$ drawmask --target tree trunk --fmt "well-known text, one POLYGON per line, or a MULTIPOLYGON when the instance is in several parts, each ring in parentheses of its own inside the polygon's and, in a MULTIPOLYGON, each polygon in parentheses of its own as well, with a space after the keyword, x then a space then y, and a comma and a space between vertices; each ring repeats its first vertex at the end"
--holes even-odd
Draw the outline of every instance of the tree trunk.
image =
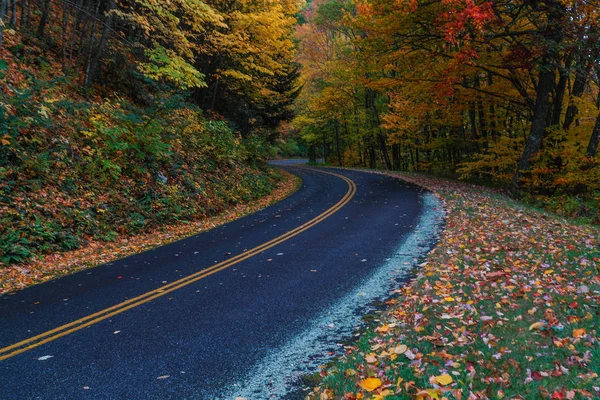
POLYGON ((376 153, 374 148, 371 144, 369 147, 369 168, 374 169, 376 168, 376 153))
MULTIPOLYGON (((12 0, 11 15, 10 22, 11 26, 14 28, 16 28, 17 20, 17 0, 12 0)), ((11 0, 10 0, 8 0, 10 4, 11 0)))
POLYGON ((555 80, 555 73, 554 68, 549 67, 549 63, 547 59, 543 64, 543 69, 540 74, 537 88, 535 108, 533 113, 531 126, 528 138, 527 138, 523 152, 518 163, 518 168, 513 178, 513 188, 519 188, 520 184, 521 173, 529 169, 530 165, 530 160, 533 155, 541 149, 543 138, 547 127, 548 117, 550 106, 549 96, 555 80))
POLYGON ((322 134, 323 142, 323 155, 324 163, 327 163, 327 156, 328 156, 327 152, 327 148, 326 133, 324 129, 323 132, 323 136, 322 134))
POLYGON ((28 23, 27 20, 27 0, 22 0, 21 3, 21 7, 20 26, 21 30, 25 31, 27 28, 28 23))
POLYGON ((565 63, 565 67, 561 69, 560 74, 559 81, 556 87, 553 100, 553 109, 552 114, 551 125, 555 126, 559 126, 560 124, 562 109, 565 94, 568 81, 569 74, 568 70, 571 64, 570 59, 565 63))
POLYGON ((340 139, 339 130, 339 121, 335 118, 334 123, 335 136, 337 159, 338 157, 338 164, 343 167, 343 161, 341 151, 340 139))
POLYGON ((399 170, 401 169, 401 165, 400 146, 399 144, 394 144, 393 143, 392 148, 393 170, 399 170))
POLYGON ((2 47, 3 37, 4 24, 5 14, 5 7, 6 3, 4 3, 8 0, 0 0, 0 48, 2 47))
POLYGON ((570 97, 570 103, 567 109, 563 126, 563 130, 569 130, 571 125, 574 121, 578 113, 578 107, 574 103, 573 98, 582 96, 584 92, 586 83, 589 76, 590 70, 587 66, 584 68, 577 68, 575 75, 575 79, 570 97))
POLYGON ((49 17, 50 7, 50 1, 52 0, 43 0, 42 13, 40 20, 39 26, 38 27, 37 36, 42 40, 45 32, 45 30, 49 17))
POLYGON ((597 117, 587 149, 586 154, 587 157, 594 157, 597 155, 598 147, 600 139, 600 112, 597 117))
POLYGON ((308 156, 309 154, 309 162, 312 163, 316 163, 316 151, 314 143, 309 146, 308 156))
POLYGON ((112 27, 113 13, 111 12, 114 8, 114 0, 108 0, 103 23, 104 24, 101 37, 97 47, 90 58, 89 65, 84 81, 84 86, 86 87, 95 81, 98 75, 100 68, 102 59, 105 49, 112 27))

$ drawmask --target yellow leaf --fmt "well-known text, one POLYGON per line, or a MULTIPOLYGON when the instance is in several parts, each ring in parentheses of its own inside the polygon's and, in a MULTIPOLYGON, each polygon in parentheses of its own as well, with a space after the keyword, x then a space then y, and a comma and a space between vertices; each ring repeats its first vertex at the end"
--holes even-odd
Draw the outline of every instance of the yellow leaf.
POLYGON ((437 376, 435 379, 438 384, 443 385, 448 385, 452 383, 453 381, 452 377, 448 374, 442 374, 444 375, 437 376))
POLYGON ((544 273, 546 275, 552 274, 554 271, 553 269, 548 269, 550 270, 545 270, 544 273))
POLYGON ((381 333, 385 333, 389 331, 389 325, 384 325, 380 327, 377 330, 381 333))
POLYGON ((372 378, 367 378, 361 381, 359 384, 363 389, 369 392, 373 391, 382 385, 382 381, 378 378, 370 377, 372 378))
POLYGON ((437 390, 433 389, 429 389, 418 392, 416 395, 416 400, 421 400, 432 399, 439 400, 439 396, 440 392, 437 390))
POLYGON ((454 298, 449 296, 444 299, 446 302, 450 302, 454 301, 454 298))
POLYGON ((538 330, 546 326, 547 325, 543 322, 537 322, 533 324, 529 327, 530 332, 532 330, 538 330))

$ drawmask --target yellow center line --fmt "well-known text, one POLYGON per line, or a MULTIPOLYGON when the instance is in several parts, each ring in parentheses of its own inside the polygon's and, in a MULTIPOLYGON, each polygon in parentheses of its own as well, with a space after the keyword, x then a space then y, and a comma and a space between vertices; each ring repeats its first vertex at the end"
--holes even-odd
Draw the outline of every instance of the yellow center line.
POLYGON ((348 190, 344 197, 333 206, 316 217, 296 228, 265 243, 224 261, 148 292, 97 312, 32 337, 0 349, 0 361, 4 360, 65 336, 84 328, 143 304, 193 283, 234 265, 263 252, 301 233, 314 226, 338 211, 352 199, 356 192, 356 184, 345 176, 330 172, 318 170, 319 172, 335 176, 344 180, 348 185, 348 190))

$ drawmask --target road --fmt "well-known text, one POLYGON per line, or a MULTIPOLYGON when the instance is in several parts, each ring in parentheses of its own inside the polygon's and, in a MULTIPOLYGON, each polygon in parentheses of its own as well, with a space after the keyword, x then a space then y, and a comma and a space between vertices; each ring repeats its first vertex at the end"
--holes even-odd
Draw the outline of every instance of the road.
POLYGON ((386 294, 427 249, 438 225, 430 217, 437 212, 434 197, 418 188, 384 176, 361 172, 286 165, 286 169, 302 177, 303 187, 292 196, 264 210, 196 236, 0 298, 0 399, 219 399, 244 395, 253 399, 283 397, 296 375, 321 363, 335 350, 337 336, 349 334, 367 303, 386 294))

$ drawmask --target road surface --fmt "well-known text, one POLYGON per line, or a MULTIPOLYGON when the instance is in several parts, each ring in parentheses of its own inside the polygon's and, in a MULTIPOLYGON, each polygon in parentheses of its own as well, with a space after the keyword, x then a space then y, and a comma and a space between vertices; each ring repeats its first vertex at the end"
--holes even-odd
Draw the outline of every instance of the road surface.
POLYGON ((219 399, 243 395, 255 399, 284 396, 292 374, 324 361, 339 335, 349 333, 363 305, 386 292, 390 279, 424 252, 423 242, 432 238, 435 223, 422 228, 420 250, 414 250, 414 228, 433 210, 435 201, 420 189, 388 177, 362 172, 287 165, 283 167, 303 178, 303 187, 289 198, 266 209, 210 231, 115 262, 0 297, 0 399, 219 399), (407 249, 397 250, 405 242, 407 249))

